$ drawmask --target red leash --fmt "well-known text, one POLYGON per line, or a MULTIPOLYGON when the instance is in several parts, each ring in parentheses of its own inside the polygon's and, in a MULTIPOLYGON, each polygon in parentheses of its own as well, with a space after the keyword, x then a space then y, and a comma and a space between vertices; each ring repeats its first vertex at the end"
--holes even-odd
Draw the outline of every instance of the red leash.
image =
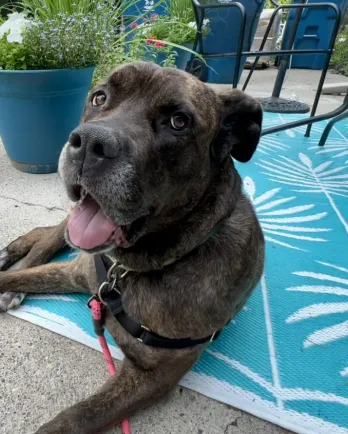
MULTIPOLYGON (((92 297, 88 304, 92 311, 92 315, 94 326, 95 331, 98 337, 99 342, 102 349, 103 354, 106 361, 109 372, 111 376, 115 374, 116 370, 114 362, 112 357, 106 340, 104 334, 104 330, 103 311, 102 313, 103 305, 96 297, 92 297)), ((127 419, 123 420, 121 425, 122 429, 122 434, 131 434, 129 421, 127 419)))

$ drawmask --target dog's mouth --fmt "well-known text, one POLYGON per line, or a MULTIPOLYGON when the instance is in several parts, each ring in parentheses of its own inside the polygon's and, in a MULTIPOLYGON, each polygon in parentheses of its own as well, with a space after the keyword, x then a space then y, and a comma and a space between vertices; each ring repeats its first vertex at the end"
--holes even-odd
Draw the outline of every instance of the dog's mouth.
POLYGON ((77 247, 84 250, 92 250, 113 245, 126 248, 131 246, 143 233, 148 220, 148 216, 141 217, 129 224, 121 225, 113 221, 106 215, 101 206, 85 189, 79 186, 74 186, 74 196, 79 199, 73 207, 70 213, 67 227, 69 238, 72 244, 77 247))

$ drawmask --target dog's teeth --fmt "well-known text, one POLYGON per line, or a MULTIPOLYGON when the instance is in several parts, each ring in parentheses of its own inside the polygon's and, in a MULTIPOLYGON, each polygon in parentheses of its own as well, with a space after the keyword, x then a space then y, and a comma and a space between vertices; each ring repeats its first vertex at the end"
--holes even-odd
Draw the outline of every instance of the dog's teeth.
POLYGON ((80 198, 78 202, 77 201, 76 206, 80 206, 85 198, 86 198, 87 194, 87 192, 83 187, 80 192, 80 198))
POLYGON ((81 194, 80 201, 83 201, 87 195, 87 191, 83 188, 81 190, 81 194))

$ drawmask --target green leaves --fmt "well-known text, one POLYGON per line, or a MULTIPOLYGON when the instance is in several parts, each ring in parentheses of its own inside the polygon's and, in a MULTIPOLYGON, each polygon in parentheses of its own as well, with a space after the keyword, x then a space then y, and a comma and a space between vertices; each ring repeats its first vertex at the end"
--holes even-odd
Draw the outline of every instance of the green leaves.
POLYGON ((347 28, 341 32, 336 41, 335 47, 335 51, 331 62, 332 66, 340 73, 345 74, 343 75, 348 76, 348 30, 347 28))
MULTIPOLYGON (((196 26, 193 15, 191 0, 173 0, 167 7, 167 14, 162 16, 148 12, 137 17, 127 33, 120 33, 124 11, 140 0, 125 0, 118 2, 111 0, 21 0, 20 4, 29 17, 21 34, 22 43, 9 42, 6 38, 0 39, 0 69, 27 69, 31 70, 46 69, 79 68, 97 65, 94 82, 104 77, 116 66, 138 60, 148 60, 160 63, 164 66, 174 66, 178 51, 183 50, 194 53, 184 45, 193 43, 196 35, 196 26)), ((166 0, 158 0, 153 7, 157 6, 166 0)), ((204 33, 210 30, 206 22, 204 33)))
POLYGON ((85 15, 89 13, 106 15, 105 12, 108 11, 108 15, 112 18, 114 18, 115 14, 120 15, 120 7, 116 7, 117 2, 110 0, 106 0, 102 1, 98 0, 20 0, 19 3, 23 9, 28 10, 37 18, 41 20, 53 19, 58 15, 63 13, 69 15, 79 13, 85 15))
MULTIPOLYGON (((95 65, 99 62, 103 55, 109 51, 118 36, 118 20, 110 21, 110 11, 105 8, 102 0, 98 0, 99 8, 97 13, 93 12, 67 14, 62 12, 51 18, 39 18, 37 14, 23 22, 20 41, 14 42, 8 37, 8 32, 1 38, 0 53, 0 68, 5 69, 28 69, 32 70, 45 69, 80 68, 95 65)), ((5 24, 12 22, 15 14, 11 14, 5 24)))
POLYGON ((7 39, 5 34, 0 40, 0 69, 17 70, 23 70, 27 69, 25 50, 22 44, 16 43, 8 43, 7 39))

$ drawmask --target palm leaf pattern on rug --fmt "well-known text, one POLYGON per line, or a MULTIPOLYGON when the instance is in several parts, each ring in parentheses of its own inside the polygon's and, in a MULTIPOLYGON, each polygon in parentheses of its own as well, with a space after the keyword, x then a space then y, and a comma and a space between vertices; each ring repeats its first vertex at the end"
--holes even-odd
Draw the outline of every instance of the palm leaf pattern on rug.
POLYGON ((316 242, 326 242, 327 238, 315 234, 320 233, 330 232, 331 228, 308 226, 308 224, 326 218, 327 212, 313 212, 315 204, 296 205, 296 196, 281 197, 281 188, 277 188, 269 190, 257 197, 256 194, 256 185, 251 177, 245 177, 243 181, 244 188, 254 206, 267 241, 289 248, 300 250, 305 250, 295 244, 296 240, 316 242), (284 241, 289 239, 293 242, 291 244, 284 241))
POLYGON ((336 205, 333 196, 348 197, 348 178, 347 167, 342 166, 331 168, 333 161, 326 161, 314 167, 311 158, 302 152, 298 154, 299 162, 284 156, 267 160, 260 160, 255 164, 265 170, 262 173, 268 176, 271 181, 282 184, 288 185, 292 187, 292 191, 315 194, 321 194, 325 195, 334 211, 347 232, 348 232, 348 224, 344 217, 336 205))
MULTIPOLYGON (((307 283, 303 285, 290 287, 286 288, 287 292, 312 293, 317 295, 318 302, 311 304, 299 309, 287 318, 286 323, 291 324, 328 315, 338 314, 340 315, 348 313, 348 269, 337 265, 321 261, 314 261, 321 266, 320 272, 306 271, 297 271, 292 274, 305 278, 307 283), (335 296, 341 301, 327 302, 320 301, 320 298, 329 294, 335 296)), ((314 331, 308 335, 303 343, 303 348, 308 348, 315 345, 319 346, 329 344, 340 339, 348 338, 348 320, 342 320, 338 319, 338 323, 314 331)), ((341 371, 341 375, 348 376, 348 367, 341 371)))

